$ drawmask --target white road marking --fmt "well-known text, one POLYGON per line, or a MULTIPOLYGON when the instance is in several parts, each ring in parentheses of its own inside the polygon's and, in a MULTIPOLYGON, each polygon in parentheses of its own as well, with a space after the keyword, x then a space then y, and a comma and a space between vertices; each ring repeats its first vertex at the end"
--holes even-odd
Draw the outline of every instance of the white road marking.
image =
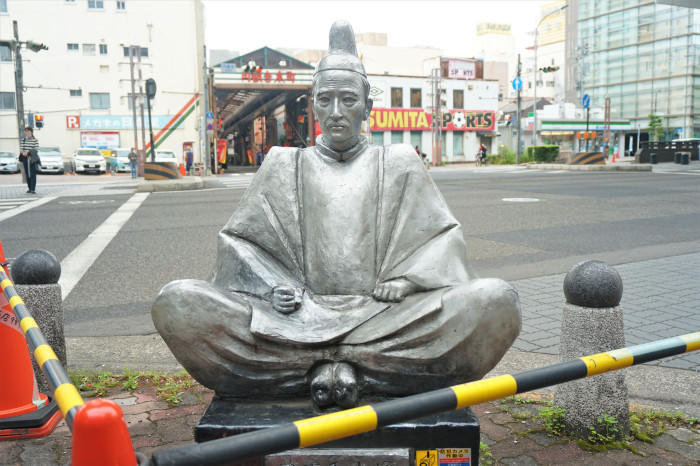
POLYGON ((56 199, 58 196, 46 196, 18 206, 18 207, 0 213, 0 222, 6 220, 15 216, 19 214, 40 206, 56 199))
POLYGON ((90 267, 143 202, 148 197, 149 193, 136 193, 112 214, 79 245, 61 261, 61 277, 59 281, 64 301, 90 267))
POLYGON ((541 199, 533 198, 502 198, 502 201, 507 202, 513 202, 526 203, 539 202, 540 200, 541 199))
POLYGON ((685 175, 700 176, 700 170, 699 172, 683 171, 666 171, 660 170, 656 171, 656 170, 652 172, 655 173, 665 174, 680 175, 685 175))

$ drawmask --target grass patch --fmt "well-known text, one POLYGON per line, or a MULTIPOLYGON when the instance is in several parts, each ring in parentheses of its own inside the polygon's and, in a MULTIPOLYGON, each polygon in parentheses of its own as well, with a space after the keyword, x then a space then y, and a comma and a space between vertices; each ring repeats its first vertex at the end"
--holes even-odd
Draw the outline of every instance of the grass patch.
POLYGON ((69 377, 78 390, 85 396, 104 397, 109 395, 111 389, 117 388, 132 392, 143 386, 154 385, 159 396, 171 406, 179 404, 182 400, 184 392, 196 386, 197 382, 184 370, 176 374, 159 373, 154 371, 140 371, 136 372, 126 369, 120 374, 114 374, 110 372, 99 372, 82 370, 76 371, 69 371, 69 377))

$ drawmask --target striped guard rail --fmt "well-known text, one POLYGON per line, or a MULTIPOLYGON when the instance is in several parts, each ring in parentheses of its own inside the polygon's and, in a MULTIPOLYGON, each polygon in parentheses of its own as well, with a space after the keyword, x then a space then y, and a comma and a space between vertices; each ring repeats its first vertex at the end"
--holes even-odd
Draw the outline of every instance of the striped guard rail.
POLYGON ((571 159, 568 165, 606 165, 606 160, 604 156, 601 152, 579 152, 574 155, 571 159))
POLYGON ((52 391, 53 397, 69 427, 72 431, 75 414, 84 402, 77 389, 71 382, 63 366, 41 332, 34 318, 33 318, 2 267, 0 267, 0 285, 18 321, 36 361, 45 376, 52 391))
POLYGON ((454 386, 429 392, 306 419, 270 428, 197 444, 175 447, 154 453, 151 460, 157 465, 216 464, 227 463, 292 449, 307 447, 374 430, 381 427, 425 416, 462 408, 541 388, 624 368, 654 360, 700 349, 700 331, 693 333, 588 356, 511 375, 505 375, 454 386))

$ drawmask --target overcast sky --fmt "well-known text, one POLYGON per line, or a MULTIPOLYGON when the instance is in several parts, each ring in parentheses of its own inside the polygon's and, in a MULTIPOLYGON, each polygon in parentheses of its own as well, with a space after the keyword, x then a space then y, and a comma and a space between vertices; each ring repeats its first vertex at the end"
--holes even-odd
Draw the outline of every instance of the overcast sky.
POLYGON ((539 0, 455 0, 451 1, 415 0, 360 0, 356 1, 322 0, 309 1, 299 0, 276 1, 270 0, 205 0, 205 38, 208 49, 228 49, 246 53, 266 45, 272 48, 327 48, 329 26, 337 19, 346 19, 352 23, 355 33, 372 32, 387 32, 390 46, 432 46, 443 49, 444 53, 451 56, 472 56, 471 42, 475 36, 476 24, 482 21, 508 22, 512 24, 518 51, 531 45, 533 39, 532 32, 538 20, 540 6, 552 2, 539 0))

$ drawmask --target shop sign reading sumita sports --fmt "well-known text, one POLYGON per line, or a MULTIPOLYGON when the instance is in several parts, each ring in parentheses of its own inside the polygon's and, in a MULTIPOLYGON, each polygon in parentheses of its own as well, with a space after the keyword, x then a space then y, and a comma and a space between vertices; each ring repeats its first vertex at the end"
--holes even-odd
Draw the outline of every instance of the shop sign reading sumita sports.
MULTIPOLYGON (((431 129, 434 118, 432 114, 427 112, 423 109, 414 109, 376 108, 371 111, 370 118, 371 131, 400 130, 423 131, 431 129)), ((495 127, 495 111, 479 111, 454 109, 443 111, 440 119, 443 130, 460 131, 493 131, 495 127)))

